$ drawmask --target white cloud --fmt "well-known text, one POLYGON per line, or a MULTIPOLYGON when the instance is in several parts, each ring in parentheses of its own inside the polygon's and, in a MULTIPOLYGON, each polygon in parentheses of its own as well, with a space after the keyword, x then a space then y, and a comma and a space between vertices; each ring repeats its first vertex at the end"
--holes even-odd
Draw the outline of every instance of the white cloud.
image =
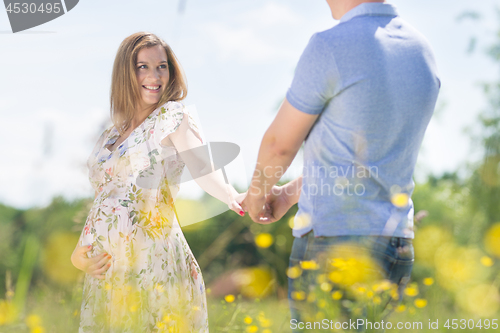
POLYGON ((251 11, 244 15, 244 21, 250 24, 256 24, 261 27, 265 28, 274 26, 283 25, 298 24, 302 22, 302 18, 292 10, 289 6, 272 2, 268 2, 264 6, 251 11))
POLYGON ((240 61, 246 63, 257 63, 286 56, 286 49, 269 42, 257 34, 255 30, 248 28, 232 29, 226 25, 218 23, 211 23, 206 26, 206 31, 211 39, 214 41, 217 46, 218 55, 222 60, 226 60, 230 58, 235 58, 240 61))
POLYGON ((286 42, 290 38, 288 26, 299 24, 303 19, 288 6, 271 2, 253 10, 248 12, 244 12, 229 19, 223 22, 210 22, 202 26, 201 30, 203 35, 208 37, 216 46, 217 56, 222 60, 234 59, 238 62, 248 64, 264 63, 289 58, 291 54, 290 46, 286 42))

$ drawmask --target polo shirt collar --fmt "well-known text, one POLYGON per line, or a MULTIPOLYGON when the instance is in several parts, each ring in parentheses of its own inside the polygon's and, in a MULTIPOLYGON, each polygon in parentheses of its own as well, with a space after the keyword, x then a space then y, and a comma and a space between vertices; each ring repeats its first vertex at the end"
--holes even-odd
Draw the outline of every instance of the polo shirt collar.
POLYGON ((340 23, 347 21, 357 16, 362 16, 366 15, 375 16, 398 16, 397 10, 392 4, 386 3, 378 3, 366 2, 368 3, 363 3, 353 8, 342 16, 339 22, 340 23))

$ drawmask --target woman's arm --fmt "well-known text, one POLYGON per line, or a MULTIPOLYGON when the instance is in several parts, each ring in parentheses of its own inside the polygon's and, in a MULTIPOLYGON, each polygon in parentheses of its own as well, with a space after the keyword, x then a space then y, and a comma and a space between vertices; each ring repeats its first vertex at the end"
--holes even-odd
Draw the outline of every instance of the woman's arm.
POLYGON ((243 216, 244 212, 239 204, 244 198, 246 193, 240 194, 235 190, 231 184, 226 183, 221 169, 213 171, 212 163, 208 154, 201 140, 189 126, 188 120, 188 116, 185 114, 183 119, 177 130, 169 135, 166 139, 169 139, 179 153, 194 179, 200 187, 210 195, 227 204, 230 209, 243 216))
MULTIPOLYGON (((105 273, 110 267, 111 263, 109 263, 111 256, 106 253, 104 253, 92 258, 88 258, 87 252, 92 249, 92 245, 85 245, 81 246, 79 240, 71 256, 71 261, 74 266, 78 269, 83 271, 88 274, 96 278, 101 279, 105 279, 105 273)), ((95 197, 97 197, 98 192, 95 190, 95 197)))

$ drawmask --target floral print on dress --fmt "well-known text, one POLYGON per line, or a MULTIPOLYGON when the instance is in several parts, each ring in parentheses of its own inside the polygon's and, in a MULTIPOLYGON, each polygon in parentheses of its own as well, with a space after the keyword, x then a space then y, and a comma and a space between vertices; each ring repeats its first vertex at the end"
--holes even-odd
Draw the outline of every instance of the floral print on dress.
POLYGON ((79 239, 79 245, 94 245, 88 257, 93 257, 105 252, 112 256, 111 265, 102 281, 85 274, 79 333, 98 332, 208 332, 208 322, 205 287, 200 269, 184 237, 175 215, 174 202, 179 186, 182 173, 185 165, 174 147, 161 145, 161 141, 178 128, 186 113, 190 128, 199 135, 199 130, 194 120, 181 102, 168 102, 151 113, 113 152, 108 149, 120 136, 113 124, 104 130, 87 161, 90 184, 98 192, 79 239))

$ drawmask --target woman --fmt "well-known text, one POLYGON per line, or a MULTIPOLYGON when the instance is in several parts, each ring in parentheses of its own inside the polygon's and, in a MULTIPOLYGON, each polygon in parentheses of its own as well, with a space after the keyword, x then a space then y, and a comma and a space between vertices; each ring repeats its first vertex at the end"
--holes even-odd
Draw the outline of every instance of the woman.
POLYGON ((205 289, 200 269, 183 235, 176 218, 174 203, 185 164, 199 185, 211 195, 224 202, 237 213, 244 215, 240 204, 244 195, 238 194, 231 185, 225 184, 222 171, 212 172, 208 154, 203 154, 203 143, 194 120, 179 101, 186 97, 187 90, 182 70, 171 48, 154 34, 141 32, 127 37, 120 46, 114 64, 111 89, 111 116, 114 124, 104 130, 87 162, 90 181, 95 190, 95 199, 71 260, 76 267, 86 272, 83 291, 79 332, 208 332, 208 325, 205 289))

